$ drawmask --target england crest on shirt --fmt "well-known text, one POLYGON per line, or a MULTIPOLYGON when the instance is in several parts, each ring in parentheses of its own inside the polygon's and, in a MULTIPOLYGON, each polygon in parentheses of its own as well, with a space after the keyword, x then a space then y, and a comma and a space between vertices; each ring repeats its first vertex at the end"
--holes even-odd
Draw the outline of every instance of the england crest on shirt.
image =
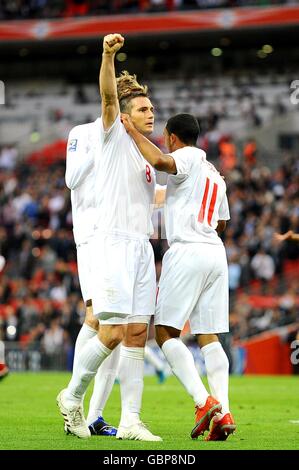
POLYGON ((77 147, 78 139, 74 139, 70 140, 68 147, 68 150, 69 152, 76 151, 77 147))

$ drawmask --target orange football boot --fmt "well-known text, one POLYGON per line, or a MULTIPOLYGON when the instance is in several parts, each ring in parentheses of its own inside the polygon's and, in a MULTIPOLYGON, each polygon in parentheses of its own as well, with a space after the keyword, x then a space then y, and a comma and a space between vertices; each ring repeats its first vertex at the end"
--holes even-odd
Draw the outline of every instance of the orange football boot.
POLYGON ((225 441, 231 433, 232 434, 236 430, 236 426, 233 418, 231 414, 232 413, 227 413, 218 421, 212 420, 212 426, 210 431, 208 435, 205 439, 207 441, 225 441))
POLYGON ((200 435, 202 435, 205 431, 209 429, 210 420, 211 421, 215 414, 221 412, 222 405, 214 398, 212 396, 208 396, 205 404, 203 407, 195 406, 195 421, 196 425, 191 432, 191 438, 195 439, 200 435))

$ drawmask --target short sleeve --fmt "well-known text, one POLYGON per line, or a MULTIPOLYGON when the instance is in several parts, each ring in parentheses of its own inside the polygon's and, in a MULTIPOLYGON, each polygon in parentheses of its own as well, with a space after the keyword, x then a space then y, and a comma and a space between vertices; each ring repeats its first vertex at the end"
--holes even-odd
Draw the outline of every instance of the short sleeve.
POLYGON ((228 201, 226 193, 225 193, 223 197, 222 201, 219 208, 219 220, 228 220, 230 219, 230 215, 228 201))
POLYGON ((104 128, 102 118, 101 121, 101 129, 103 137, 103 143, 106 144, 112 141, 117 142, 118 139, 125 133, 126 133, 125 129, 122 123, 121 124, 120 114, 118 114, 115 119, 115 120, 109 129, 105 130, 104 128))
POLYGON ((67 145, 66 168, 65 179, 67 187, 72 190, 81 184, 91 170, 94 163, 93 158, 93 154, 88 137, 88 124, 77 126, 70 131, 67 145))
POLYGON ((175 175, 171 175, 171 179, 179 183, 185 181, 188 177, 191 171, 192 164, 193 160, 192 157, 188 151, 186 151, 186 148, 182 148, 170 154, 174 160, 176 165, 177 172, 175 175))

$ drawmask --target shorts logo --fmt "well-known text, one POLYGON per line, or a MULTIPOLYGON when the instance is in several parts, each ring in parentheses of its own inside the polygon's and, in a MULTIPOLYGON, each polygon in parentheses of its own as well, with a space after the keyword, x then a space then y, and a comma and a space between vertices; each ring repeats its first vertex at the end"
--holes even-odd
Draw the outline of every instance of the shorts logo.
POLYGON ((69 152, 76 151, 77 147, 78 139, 72 139, 69 143, 68 150, 69 152))
POLYGON ((117 290, 112 288, 107 287, 105 290, 106 296, 107 301, 113 303, 117 301, 118 299, 117 294, 117 290))

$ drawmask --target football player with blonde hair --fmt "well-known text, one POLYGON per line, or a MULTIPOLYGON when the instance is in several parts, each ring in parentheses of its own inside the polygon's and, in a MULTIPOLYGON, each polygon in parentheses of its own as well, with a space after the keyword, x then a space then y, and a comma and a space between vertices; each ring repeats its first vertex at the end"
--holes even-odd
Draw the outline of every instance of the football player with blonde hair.
POLYGON ((82 400, 88 385, 105 359, 121 341, 119 373, 121 390, 122 412, 116 438, 149 441, 161 441, 161 437, 153 435, 140 420, 140 415, 143 387, 144 352, 149 322, 155 306, 156 279, 153 250, 149 238, 153 232, 151 217, 155 193, 155 174, 153 169, 143 157, 132 140, 128 135, 120 119, 120 112, 129 113, 136 128, 145 136, 152 134, 154 122, 153 106, 148 96, 147 87, 139 84, 135 75, 124 72, 116 80, 114 62, 115 55, 124 43, 124 38, 119 34, 111 34, 104 37, 102 62, 100 73, 100 90, 102 101, 102 114, 99 124, 98 137, 101 141, 101 153, 95 161, 95 198, 94 233, 91 242, 93 285, 91 292, 93 313, 100 322, 99 334, 88 340, 78 355, 74 367, 73 375, 68 387, 59 394, 57 399, 60 410, 66 421, 72 420, 71 431, 80 437, 89 437, 90 433, 83 415, 82 400))

